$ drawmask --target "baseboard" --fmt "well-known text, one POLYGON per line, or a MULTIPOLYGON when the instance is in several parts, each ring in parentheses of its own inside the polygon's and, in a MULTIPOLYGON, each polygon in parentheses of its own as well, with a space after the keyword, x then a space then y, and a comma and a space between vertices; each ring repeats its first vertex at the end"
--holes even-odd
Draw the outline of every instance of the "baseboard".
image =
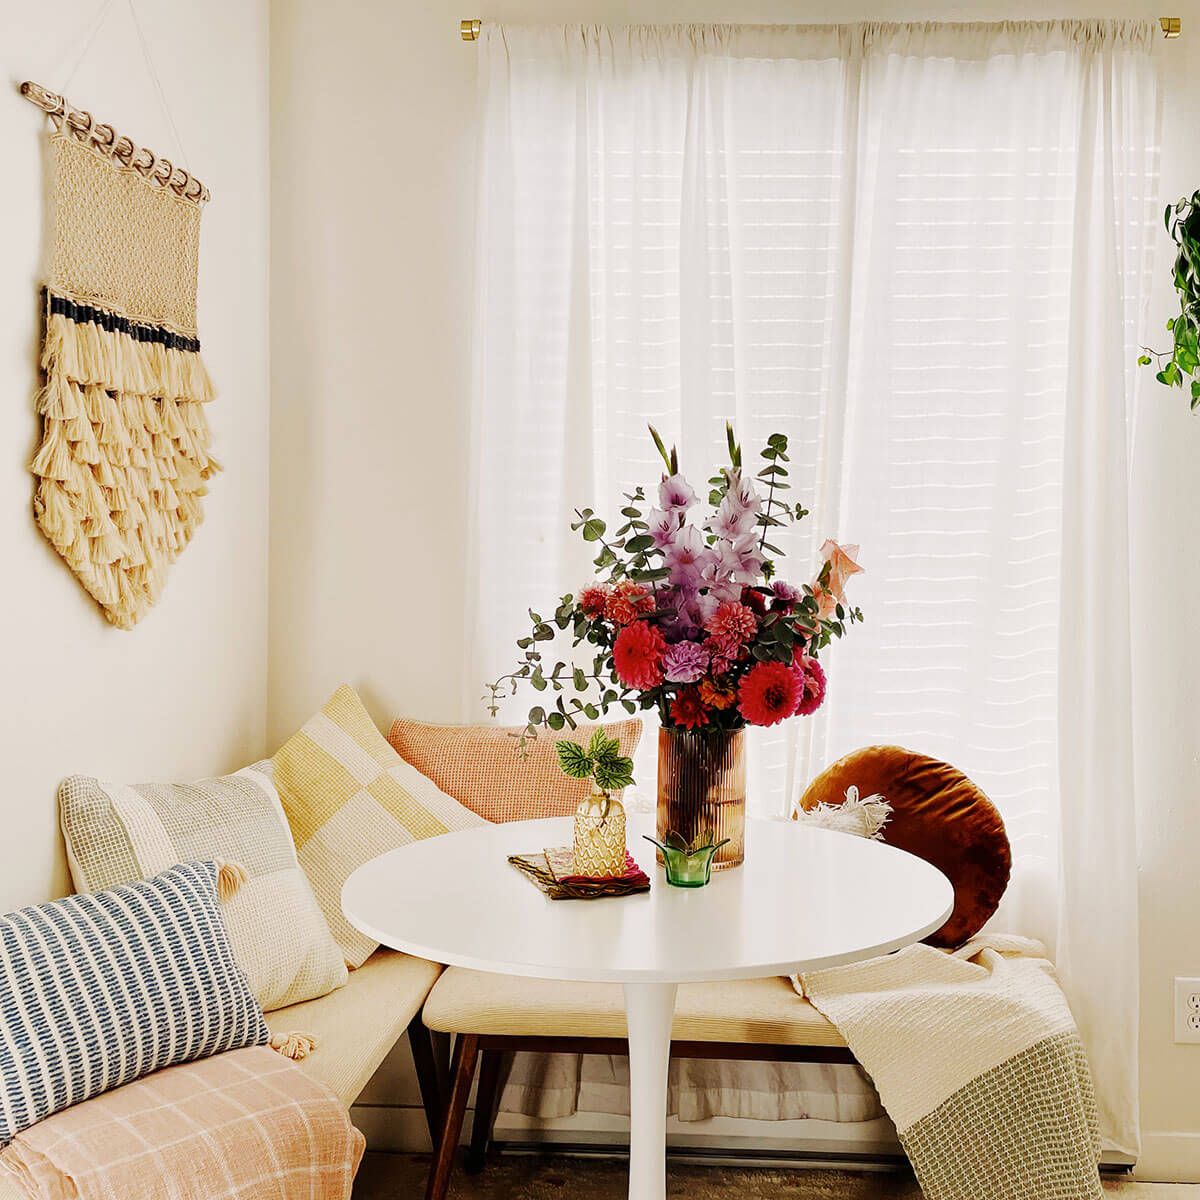
POLYGON ((1150 1182, 1190 1183, 1200 1182, 1200 1132, 1164 1132, 1144 1131, 1142 1135, 1142 1147, 1134 1172, 1135 1178, 1150 1182))

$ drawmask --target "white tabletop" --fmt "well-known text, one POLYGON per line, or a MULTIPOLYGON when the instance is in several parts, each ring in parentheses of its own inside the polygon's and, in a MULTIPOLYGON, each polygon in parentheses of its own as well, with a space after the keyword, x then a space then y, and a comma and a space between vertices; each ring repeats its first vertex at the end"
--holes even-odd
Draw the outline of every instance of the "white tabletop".
POLYGON ((708 981, 765 977, 859 961, 913 943, 942 925, 953 908, 953 891, 944 875, 925 861, 885 844, 791 822, 748 820, 745 865, 715 873, 709 886, 688 890, 669 886, 643 833, 653 833, 652 817, 629 816, 629 849, 653 881, 649 893, 587 901, 551 900, 506 860, 508 855, 572 844, 571 818, 494 825, 428 839, 390 851, 355 870, 342 889, 342 906, 352 925, 383 944, 434 961, 492 972, 550 979, 630 983, 708 981))

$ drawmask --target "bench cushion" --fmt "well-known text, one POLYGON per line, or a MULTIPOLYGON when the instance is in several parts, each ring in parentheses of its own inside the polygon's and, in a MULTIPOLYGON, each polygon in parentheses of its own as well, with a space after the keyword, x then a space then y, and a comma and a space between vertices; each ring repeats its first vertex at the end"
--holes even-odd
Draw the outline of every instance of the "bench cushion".
MULTIPOLYGON (((622 987, 618 984, 562 982, 486 973, 451 966, 442 974, 425 1004, 423 1020, 433 1030, 502 1036, 623 1038, 627 1035, 622 987)), ((806 1046, 845 1046, 839 1032, 807 1001, 796 994, 787 978, 775 977, 744 981, 681 984, 678 991, 672 1036, 675 1040, 806 1046)))
POLYGON ((379 949, 359 968, 350 972, 348 982, 341 988, 322 997, 265 1014, 272 1034, 299 1031, 314 1034, 318 1046, 298 1064, 311 1076, 328 1086, 349 1108, 418 1011, 442 969, 436 964, 392 950, 379 949))

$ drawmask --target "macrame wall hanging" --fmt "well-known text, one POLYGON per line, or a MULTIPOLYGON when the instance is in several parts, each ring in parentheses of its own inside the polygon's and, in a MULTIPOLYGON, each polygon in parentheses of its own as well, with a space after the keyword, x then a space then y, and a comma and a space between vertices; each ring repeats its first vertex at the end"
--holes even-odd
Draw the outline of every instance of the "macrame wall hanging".
POLYGON ((198 243, 201 208, 209 193, 198 180, 34 84, 25 83, 21 93, 49 113, 54 127, 49 135, 53 176, 54 224, 41 361, 45 381, 36 399, 44 430, 31 470, 38 478, 34 506, 37 524, 114 626, 130 629, 161 596, 168 566, 186 546, 202 519, 201 498, 219 465, 209 452, 210 434, 203 406, 214 394, 201 357, 196 324, 198 243))

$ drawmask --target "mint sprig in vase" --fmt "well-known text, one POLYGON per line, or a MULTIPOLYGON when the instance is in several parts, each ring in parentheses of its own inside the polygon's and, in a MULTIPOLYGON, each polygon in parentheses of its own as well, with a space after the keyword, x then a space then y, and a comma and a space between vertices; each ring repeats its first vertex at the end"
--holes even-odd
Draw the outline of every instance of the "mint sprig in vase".
POLYGON ((607 737, 603 729, 596 729, 587 747, 566 739, 557 741, 556 748, 560 765, 565 774, 575 779, 590 779, 593 784, 593 793, 580 803, 575 813, 573 847, 576 874, 599 878, 624 876, 626 865, 626 816, 622 803, 613 793, 633 784, 632 759, 620 755, 619 739, 607 737))

